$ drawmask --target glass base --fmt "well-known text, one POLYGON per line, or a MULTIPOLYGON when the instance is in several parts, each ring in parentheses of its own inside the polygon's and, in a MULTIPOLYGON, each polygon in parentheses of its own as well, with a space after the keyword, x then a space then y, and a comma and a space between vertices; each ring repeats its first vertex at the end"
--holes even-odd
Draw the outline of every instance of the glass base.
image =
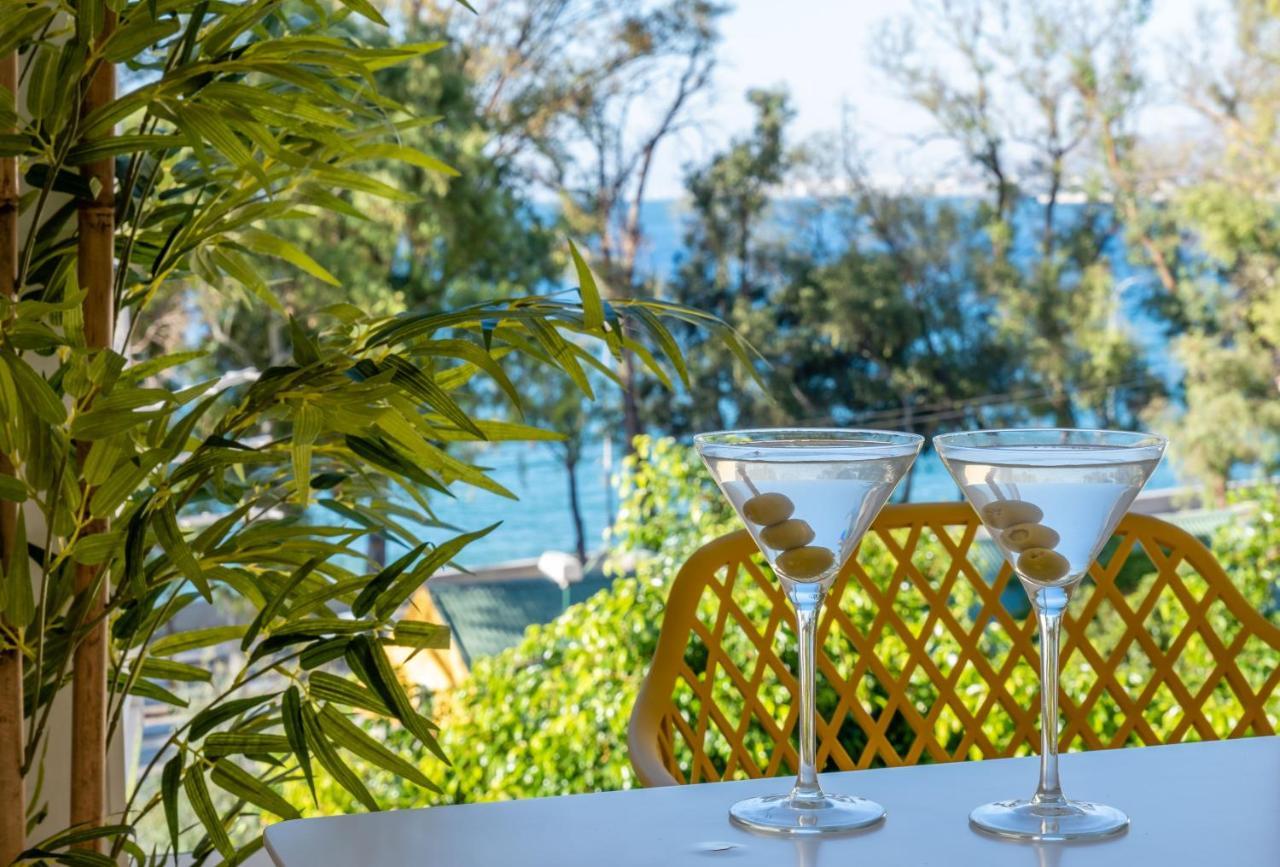
POLYGON ((779 795, 747 799, 734 804, 729 811, 733 823, 748 830, 777 835, 821 835, 847 833, 873 825, 885 819, 885 809, 878 803, 854 796, 824 794, 814 799, 794 798, 790 795, 779 795))
POLYGON ((1060 841, 1099 838, 1121 833, 1129 827, 1129 818, 1121 811, 1109 806, 1063 799, 1057 802, 1034 803, 1029 800, 1015 800, 990 803, 976 808, 970 815, 970 822, 977 829, 1006 838, 1034 841, 1060 841))

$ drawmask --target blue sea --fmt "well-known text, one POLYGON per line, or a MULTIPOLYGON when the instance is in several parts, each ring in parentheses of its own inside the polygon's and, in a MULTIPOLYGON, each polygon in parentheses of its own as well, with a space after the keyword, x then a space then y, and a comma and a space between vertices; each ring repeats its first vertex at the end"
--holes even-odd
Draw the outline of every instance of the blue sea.
MULTIPOLYGON (((554 448, 545 444, 508 443, 486 448, 474 461, 493 469, 492 476, 520 497, 518 502, 480 491, 459 487, 458 501, 449 505, 447 521, 470 531, 501 520, 503 525, 468 548, 458 560, 471 568, 517 559, 532 558, 549 549, 573 551, 574 537, 566 473, 554 448)), ((618 468, 619 450, 598 442, 588 446, 576 473, 589 550, 598 550, 617 506, 612 479, 618 468)), ((1158 323, 1147 316, 1140 302, 1143 285, 1151 276, 1129 265, 1119 245, 1112 253, 1123 326, 1129 330, 1147 355, 1153 371, 1171 381, 1178 375, 1158 323)), ((647 204, 643 216, 648 242, 639 259, 641 269, 661 279, 671 272, 680 255, 684 221, 681 202, 658 201, 647 204)), ((930 450, 922 454, 912 470, 911 500, 916 501, 955 500, 961 495, 935 454, 930 450)), ((1148 489, 1174 487, 1181 483, 1176 470, 1167 459, 1148 484, 1148 489)))

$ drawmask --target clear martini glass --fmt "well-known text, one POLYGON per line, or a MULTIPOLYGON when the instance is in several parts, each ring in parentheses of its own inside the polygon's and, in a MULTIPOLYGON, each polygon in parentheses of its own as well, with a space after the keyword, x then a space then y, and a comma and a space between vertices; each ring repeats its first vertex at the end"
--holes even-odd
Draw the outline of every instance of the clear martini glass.
POLYGON ((731 806, 731 821, 750 830, 783 835, 819 835, 853 831, 879 822, 886 815, 881 805, 863 798, 823 793, 817 778, 815 722, 815 660, 818 617, 826 593, 865 532, 919 452, 923 438, 912 434, 844 429, 754 429, 703 434, 695 437, 696 446, 717 484, 731 502, 772 567, 795 610, 799 645, 799 772, 790 793, 749 799, 731 806))
POLYGON ((978 807, 969 815, 973 827, 1004 837, 1042 842, 1102 837, 1126 830, 1130 819, 1121 811, 1110 806, 1068 799, 1063 795, 1058 772, 1058 713, 1060 624, 1070 596, 1159 462, 1168 440, 1151 434, 1095 430, 1035 429, 982 431, 937 436, 932 440, 938 453, 1018 577, 1037 615, 1040 637, 1041 706, 1041 754, 1039 786, 1032 798, 995 802, 978 807))

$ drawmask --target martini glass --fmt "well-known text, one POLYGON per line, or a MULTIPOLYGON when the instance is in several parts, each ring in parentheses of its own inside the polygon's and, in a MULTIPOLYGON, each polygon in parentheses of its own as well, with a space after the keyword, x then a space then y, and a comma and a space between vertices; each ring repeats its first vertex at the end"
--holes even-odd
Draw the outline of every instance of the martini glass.
POLYGON ((711 473, 768 560, 795 610, 799 643, 799 686, 800 760, 797 780, 790 793, 744 800, 730 807, 732 822, 751 830, 784 835, 818 835, 845 832, 878 823, 886 814, 880 805, 863 798, 823 793, 818 782, 815 755, 815 669, 816 631, 821 604, 837 573, 853 553, 866 530, 915 459, 923 438, 910 434, 863 430, 817 429, 765 429, 708 433, 695 437, 696 446, 711 473))
POLYGON ((1168 441, 1150 434, 1088 430, 1040 429, 983 431, 936 436, 932 443, 1022 584, 1037 615, 1040 635, 1041 704, 1041 754, 1039 787, 1031 798, 980 805, 969 816, 974 827, 1010 839, 1050 841, 1103 837, 1126 830, 1130 820, 1122 811, 1105 805, 1067 799, 1062 792, 1058 771, 1058 702, 1060 625, 1069 598, 1160 460, 1168 441))

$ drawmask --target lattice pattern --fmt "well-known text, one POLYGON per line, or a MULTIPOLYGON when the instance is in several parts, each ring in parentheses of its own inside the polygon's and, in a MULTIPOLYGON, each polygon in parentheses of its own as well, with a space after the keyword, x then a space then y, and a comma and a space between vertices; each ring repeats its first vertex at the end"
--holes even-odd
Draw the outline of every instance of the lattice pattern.
MULTIPOLYGON (((1027 754, 1038 745, 1038 653, 1035 624, 1025 595, 966 504, 898 505, 886 508, 830 592, 818 632, 818 765, 849 769, 1027 754)), ((1147 516, 1127 515, 1072 601, 1063 626, 1062 747, 1092 749, 1273 733, 1280 722, 1280 629, 1250 607, 1200 542, 1175 526, 1147 516)), ((711 542, 692 557, 673 584, 655 661, 633 713, 630 746, 640 779, 649 785, 780 775, 796 768, 795 639, 790 606, 744 530, 711 542)))

